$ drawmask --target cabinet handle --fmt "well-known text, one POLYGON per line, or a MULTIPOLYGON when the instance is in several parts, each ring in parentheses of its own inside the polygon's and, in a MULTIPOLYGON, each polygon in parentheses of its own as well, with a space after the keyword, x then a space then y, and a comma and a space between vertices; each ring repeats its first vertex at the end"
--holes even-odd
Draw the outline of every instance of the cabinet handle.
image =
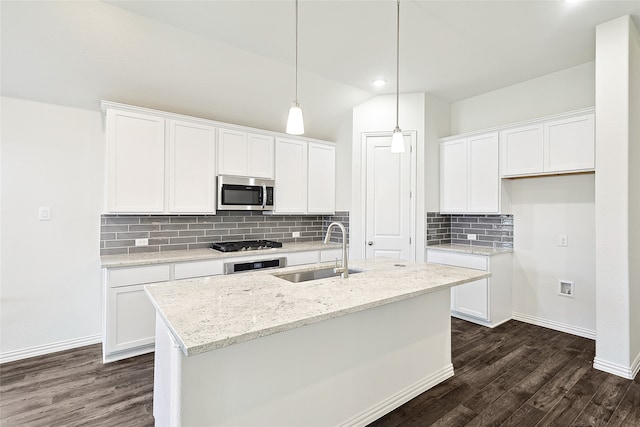
POLYGON ((373 246, 374 242, 373 241, 369 241, 366 243, 370 246, 373 246))

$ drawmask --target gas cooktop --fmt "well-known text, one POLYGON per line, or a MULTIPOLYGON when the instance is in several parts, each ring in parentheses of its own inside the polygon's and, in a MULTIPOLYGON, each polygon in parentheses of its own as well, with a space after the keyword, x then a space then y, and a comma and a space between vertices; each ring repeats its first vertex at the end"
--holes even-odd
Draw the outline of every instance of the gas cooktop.
POLYGON ((245 241, 221 242, 212 243, 211 248, 223 252, 231 252, 262 249, 277 248, 282 247, 282 243, 274 241, 266 240, 249 240, 245 241))

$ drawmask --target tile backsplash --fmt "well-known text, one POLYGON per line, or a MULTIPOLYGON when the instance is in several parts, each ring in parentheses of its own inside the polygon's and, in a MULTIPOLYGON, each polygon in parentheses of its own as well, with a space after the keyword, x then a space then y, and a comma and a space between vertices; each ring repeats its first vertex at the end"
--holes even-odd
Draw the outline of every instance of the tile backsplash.
POLYGON ((467 214, 456 215, 452 214, 442 214, 435 212, 427 212, 427 246, 449 243, 500 248, 513 248, 513 236, 514 220, 513 215, 467 214), (468 240, 468 234, 476 234, 477 240, 468 240))
MULTIPOLYGON (((175 250, 188 250, 206 248, 213 242, 224 241, 268 239, 283 242, 319 241, 323 239, 329 224, 333 221, 342 222, 348 233, 349 221, 349 211, 341 211, 331 215, 264 215, 260 212, 244 211, 221 211, 214 215, 127 215, 107 214, 101 215, 100 255, 126 254, 175 250), (149 246, 135 246, 135 239, 149 238, 149 246), (292 232, 300 232, 300 237, 293 238, 292 232)), ((331 236, 331 242, 341 243, 342 235, 334 229, 331 236)))

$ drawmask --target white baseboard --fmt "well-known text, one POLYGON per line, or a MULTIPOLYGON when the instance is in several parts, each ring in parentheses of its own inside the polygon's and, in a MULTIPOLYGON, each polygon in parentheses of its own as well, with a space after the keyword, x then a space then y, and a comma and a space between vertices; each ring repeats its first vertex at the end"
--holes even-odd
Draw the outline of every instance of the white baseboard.
POLYGON ((524 322, 571 334, 595 340, 596 338, 596 331, 571 325, 532 316, 526 314, 513 312, 512 319, 524 322))
POLYGON ((603 360, 596 357, 594 360, 593 367, 596 369, 612 374, 628 379, 633 380, 637 374, 640 367, 640 354, 634 362, 630 367, 625 366, 615 363, 603 360))
POLYGON ((341 427, 354 426, 365 426, 402 405, 422 393, 441 383, 454 375, 453 365, 450 364, 434 374, 420 380, 394 395, 366 410, 345 422, 341 424, 341 427))
POLYGON ((32 347, 24 349, 0 353, 0 364, 13 361, 20 360, 32 357, 80 347, 100 343, 102 342, 102 334, 70 340, 32 347))

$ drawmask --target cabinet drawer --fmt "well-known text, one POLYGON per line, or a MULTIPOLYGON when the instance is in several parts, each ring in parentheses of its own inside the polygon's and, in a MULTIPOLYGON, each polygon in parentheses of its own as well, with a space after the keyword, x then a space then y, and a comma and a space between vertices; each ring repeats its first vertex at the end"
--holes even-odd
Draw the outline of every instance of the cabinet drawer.
POLYGON ((176 280, 181 279, 206 276, 217 275, 223 274, 223 260, 207 260, 204 261, 177 263, 176 262, 174 274, 176 280))
POLYGON ((286 255, 287 259, 287 266, 303 265, 304 264, 319 263, 319 251, 312 251, 310 252, 296 252, 290 253, 286 255))
POLYGON ((161 265, 156 265, 140 267, 116 268, 108 270, 108 279, 109 287, 111 288, 115 287, 166 281, 170 280, 170 264, 159 264, 161 265))
POLYGON ((487 271, 488 267, 487 262, 487 257, 481 256, 445 252, 432 250, 427 250, 427 261, 433 263, 455 266, 475 269, 487 271))

